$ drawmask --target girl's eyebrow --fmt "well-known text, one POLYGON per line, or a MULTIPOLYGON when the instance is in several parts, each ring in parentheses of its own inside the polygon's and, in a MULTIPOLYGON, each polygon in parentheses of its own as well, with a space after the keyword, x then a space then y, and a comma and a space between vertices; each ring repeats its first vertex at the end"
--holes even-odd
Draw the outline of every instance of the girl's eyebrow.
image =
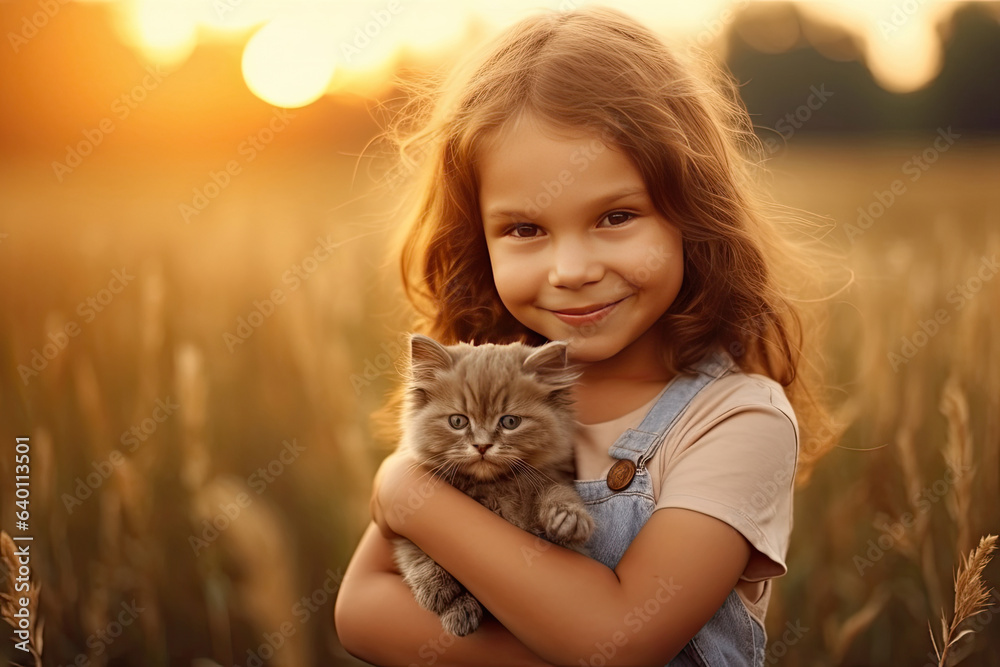
MULTIPOLYGON (((601 197, 589 201, 585 205, 593 207, 601 207, 630 196, 639 195, 647 195, 647 188, 643 185, 641 186, 630 186, 621 190, 613 192, 601 197)), ((516 217, 522 217, 526 215, 523 210, 511 209, 506 209, 502 203, 489 208, 486 215, 486 219, 496 219, 516 217)), ((537 205, 533 208, 540 208, 537 205)))

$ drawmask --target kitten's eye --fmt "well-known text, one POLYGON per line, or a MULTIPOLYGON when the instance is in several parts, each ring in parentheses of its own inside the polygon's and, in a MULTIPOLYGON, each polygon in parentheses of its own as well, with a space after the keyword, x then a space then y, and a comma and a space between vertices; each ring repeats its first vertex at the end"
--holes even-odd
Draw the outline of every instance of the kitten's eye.
POLYGON ((521 421, 521 417, 513 415, 505 415, 501 417, 499 422, 502 427, 509 430, 513 430, 519 425, 521 421))
POLYGON ((454 429, 459 429, 463 428, 467 425, 469 420, 465 415, 458 414, 454 414, 449 416, 449 425, 454 429))

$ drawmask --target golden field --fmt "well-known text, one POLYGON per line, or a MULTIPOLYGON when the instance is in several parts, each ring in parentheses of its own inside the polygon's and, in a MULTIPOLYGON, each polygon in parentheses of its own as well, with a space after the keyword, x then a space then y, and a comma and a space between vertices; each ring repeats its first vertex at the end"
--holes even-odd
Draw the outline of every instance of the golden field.
MULTIPOLYGON (((283 153, 277 148, 249 163, 225 181, 219 160, 200 164, 96 155, 59 183, 46 162, 9 159, 0 164, 0 352, 3 449, 0 520, 13 533, 13 437, 30 437, 32 566, 40 588, 44 664, 138 665, 359 664, 340 649, 331 620, 337 583, 367 520, 367 493, 373 473, 390 445, 376 441, 368 419, 396 380, 407 313, 397 288, 398 265, 383 253, 392 224, 384 196, 369 194, 381 164, 347 152, 283 153), (183 210, 214 177, 226 183, 186 222, 183 210)), ((798 495, 789 573, 777 584, 769 612, 769 665, 934 665, 928 621, 940 640, 940 613, 952 614, 954 568, 985 534, 1000 532, 1000 190, 1000 147, 992 140, 963 135, 920 172, 906 168, 911 157, 934 145, 930 136, 890 145, 865 141, 793 142, 770 162, 776 199, 827 218, 826 240, 849 258, 843 272, 828 277, 831 293, 854 271, 854 282, 832 299, 829 336, 830 393, 845 434, 798 495)), ((965 665, 1000 665, 1000 592, 993 607, 968 625, 979 630, 952 648, 965 665)), ((1000 567, 993 561, 983 573, 988 586, 1000 583, 1000 567)), ((31 665, 3 641, 7 657, 31 665)))

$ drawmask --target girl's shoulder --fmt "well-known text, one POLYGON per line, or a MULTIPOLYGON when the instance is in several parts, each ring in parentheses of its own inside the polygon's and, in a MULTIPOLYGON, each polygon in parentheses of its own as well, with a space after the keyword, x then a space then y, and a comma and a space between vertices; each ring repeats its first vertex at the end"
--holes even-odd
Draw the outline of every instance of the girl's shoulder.
POLYGON ((731 363, 724 373, 706 386, 697 394, 671 430, 671 440, 689 442, 725 422, 768 429, 772 432, 793 433, 795 448, 798 444, 799 428, 795 413, 782 385, 774 379, 762 374, 745 372, 730 358, 731 363))
POLYGON ((774 379, 762 373, 744 372, 730 355, 725 354, 723 366, 724 371, 716 380, 705 387, 693 401, 704 404, 703 409, 713 412, 730 412, 734 410, 772 409, 781 413, 797 426, 797 422, 794 410, 782 385, 774 379))

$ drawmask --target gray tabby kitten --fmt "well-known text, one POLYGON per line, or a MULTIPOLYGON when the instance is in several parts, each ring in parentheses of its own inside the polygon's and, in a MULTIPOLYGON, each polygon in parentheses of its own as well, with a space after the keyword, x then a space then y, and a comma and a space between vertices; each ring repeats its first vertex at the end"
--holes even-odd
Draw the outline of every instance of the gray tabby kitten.
MULTIPOLYGON (((505 345, 462 343, 446 346, 426 336, 412 333, 410 340, 411 356, 400 447, 433 472, 518 527, 582 553, 595 524, 574 488, 573 438, 576 430, 570 390, 579 373, 578 369, 567 365, 565 341, 553 341, 535 349, 521 343, 505 345)), ((479 602, 445 570, 410 541, 403 538, 394 541, 394 559, 420 606, 439 615, 446 631, 462 637, 478 628, 484 612, 479 602)))

